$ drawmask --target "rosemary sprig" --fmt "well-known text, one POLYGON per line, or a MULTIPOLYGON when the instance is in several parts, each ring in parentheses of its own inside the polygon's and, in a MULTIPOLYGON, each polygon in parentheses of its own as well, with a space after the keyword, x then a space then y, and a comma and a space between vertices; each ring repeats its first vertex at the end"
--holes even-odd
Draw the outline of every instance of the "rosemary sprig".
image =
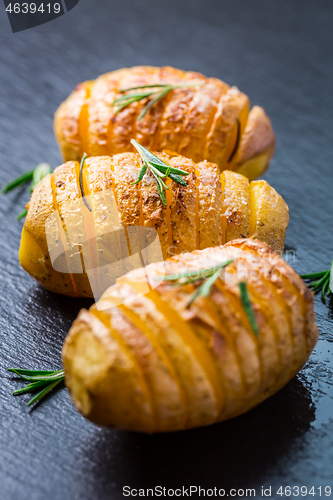
POLYGON ((81 160, 80 164, 79 181, 81 193, 83 200, 86 206, 91 213, 92 211, 90 205, 87 200, 84 192, 83 179, 82 174, 83 176, 83 168, 87 155, 88 154, 84 153, 81 160))
POLYGON ((16 220, 20 220, 25 217, 26 217, 26 216, 28 212, 29 211, 25 208, 16 216, 16 220))
POLYGON ((29 384, 22 388, 14 391, 12 395, 19 395, 24 394, 30 392, 34 392, 41 389, 36 396, 33 397, 28 403, 28 408, 34 404, 39 401, 43 398, 52 390, 61 383, 64 379, 64 370, 53 371, 41 370, 10 369, 8 369, 9 372, 14 373, 24 380, 30 382, 29 384))
MULTIPOLYGON (((6 185, 2 190, 2 194, 5 194, 14 189, 30 181, 31 181, 30 188, 30 192, 32 193, 36 185, 47 175, 51 173, 51 169, 50 165, 44 162, 45 163, 41 163, 34 169, 21 175, 6 185)), ((23 209, 21 213, 16 216, 16 220, 19 220, 23 218, 27 215, 27 209, 23 209)))
MULTIPOLYGON (((206 268, 202 270, 198 273, 197 270, 191 270, 180 273, 169 275, 164 276, 163 279, 165 281, 179 281, 175 285, 177 286, 184 285, 196 282, 202 280, 204 280, 202 284, 198 286, 194 293, 191 295, 186 307, 189 308, 198 296, 207 297, 210 295, 213 286, 215 282, 219 276, 221 269, 224 268, 233 262, 233 259, 231 259, 226 261, 211 268, 206 268)), ((153 279, 159 280, 162 278, 159 276, 153 279)))
POLYGON ((149 109, 157 102, 167 95, 171 91, 178 88, 185 88, 204 85, 205 82, 199 81, 195 81, 178 84, 157 84, 138 86, 123 89, 118 92, 122 94, 136 90, 141 90, 141 92, 133 93, 133 92, 122 96, 113 101, 110 106, 117 106, 116 114, 124 108, 133 103, 144 99, 151 98, 147 105, 141 111, 137 118, 138 121, 142 119, 149 109), (152 89, 147 91, 142 91, 142 89, 152 89))
POLYGON ((241 299, 242 304, 255 335, 259 336, 259 329, 256 320, 252 305, 250 300, 247 288, 247 284, 244 282, 239 282, 240 297, 241 299))
POLYGON ((31 170, 21 175, 12 181, 10 182, 2 188, 2 194, 5 194, 10 191, 27 182, 32 180, 33 176, 34 170, 31 170))
POLYGON ((301 278, 307 282, 309 288, 313 290, 316 293, 321 291, 321 297, 323 302, 326 303, 327 298, 333 291, 333 262, 332 260, 331 268, 325 271, 314 273, 301 275, 301 278))
POLYGON ((148 168, 152 173, 156 181, 158 191, 163 204, 167 206, 164 190, 165 189, 169 190, 169 187, 161 180, 168 177, 174 181, 181 185, 186 186, 186 182, 181 176, 189 175, 189 172, 178 168, 171 167, 161 160, 147 149, 138 143, 136 140, 132 139, 131 143, 139 153, 142 159, 142 166, 139 172, 137 180, 130 185, 140 183, 148 168))

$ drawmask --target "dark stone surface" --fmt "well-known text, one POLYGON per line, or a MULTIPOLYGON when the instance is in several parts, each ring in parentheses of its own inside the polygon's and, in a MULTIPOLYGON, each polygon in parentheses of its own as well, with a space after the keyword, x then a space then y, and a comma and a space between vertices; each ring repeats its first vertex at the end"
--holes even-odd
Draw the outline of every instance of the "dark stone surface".
MULTIPOLYGON (((6 182, 43 160, 55 167, 61 162, 52 129, 52 115, 59 104, 80 80, 93 78, 106 71, 137 64, 172 65, 219 77, 248 94, 252 102, 264 106, 272 120, 278 139, 276 156, 266 177, 285 198, 290 207, 291 217, 287 238, 287 248, 296 252, 295 268, 300 272, 327 269, 332 258, 332 230, 333 146, 332 139, 333 85, 332 2, 320 0, 241 1, 187 0, 121 0, 81 0, 75 9, 60 18, 40 27, 12 35, 4 7, 1 13, 0 98, 1 183, 6 182)), ((170 435, 146 436, 100 429, 85 421, 75 410, 64 388, 30 413, 25 406, 29 396, 14 398, 10 393, 21 384, 9 377, 5 369, 12 366, 60 368, 60 352, 65 335, 83 302, 56 296, 42 289, 20 269, 17 256, 21 226, 14 218, 28 198, 27 190, 0 197, 0 329, 1 333, 0 376, 0 500, 101 500, 122 498, 122 486, 139 487, 193 485, 226 488, 256 488, 259 499, 261 486, 277 488, 281 485, 332 486, 333 452, 333 379, 332 344, 333 302, 326 307, 316 298, 316 311, 321 338, 306 368, 277 395, 242 417, 208 428, 170 435)))

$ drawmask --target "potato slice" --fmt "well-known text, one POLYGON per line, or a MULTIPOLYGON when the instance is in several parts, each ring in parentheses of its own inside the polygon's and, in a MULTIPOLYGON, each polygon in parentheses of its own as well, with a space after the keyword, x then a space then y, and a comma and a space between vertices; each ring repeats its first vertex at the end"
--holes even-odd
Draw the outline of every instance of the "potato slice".
POLYGON ((218 172, 218 167, 214 164, 205 161, 197 164, 198 190, 198 215, 199 223, 198 248, 203 249, 212 246, 217 246, 222 244, 222 195, 220 178, 218 172))
MULTIPOLYGON (((86 103, 86 119, 84 124, 82 120, 82 131, 84 128, 87 140, 85 152, 90 156, 99 156, 108 155, 110 150, 109 145, 109 137, 112 120, 114 113, 114 109, 111 105, 116 98, 117 92, 117 84, 122 73, 122 69, 113 73, 108 73, 97 78, 91 88, 89 98, 86 103)), ((80 118, 83 120, 83 116, 80 118)))
POLYGON ((191 174, 184 177, 187 186, 183 186, 173 181, 170 184, 171 197, 170 208, 170 217, 172 232, 172 240, 170 243, 169 255, 174 255, 180 253, 185 250, 190 251, 194 250, 196 246, 198 227, 197 228, 196 205, 197 193, 196 186, 195 165, 191 160, 176 156, 170 160, 170 165, 176 168, 183 169, 191 174))
MULTIPOLYGON (((181 140, 177 150, 178 153, 184 156, 190 157, 193 161, 198 162, 202 160, 202 153, 205 147, 206 139, 207 135, 210 131, 217 109, 218 103, 223 93, 225 93, 229 86, 221 81, 214 78, 209 78, 204 86, 199 86, 196 90, 188 107, 184 129, 181 135, 181 140)), ((199 81, 204 81, 203 77, 196 79, 199 81)))
MULTIPOLYGON (((155 417, 155 431, 162 431, 176 429, 184 425, 186 417, 183 405, 182 397, 174 367, 161 343, 157 339, 153 331, 145 325, 143 321, 137 313, 123 304, 118 307, 112 307, 113 297, 109 295, 103 300, 109 300, 111 309, 108 312, 113 329, 115 328, 139 364, 150 391, 155 417)), ((117 299, 117 286, 113 290, 114 297, 117 299)))
POLYGON ((238 135, 242 133, 242 129, 245 128, 249 106, 249 99, 235 87, 229 87, 222 95, 219 101, 212 125, 206 139, 205 158, 217 164, 221 171, 228 167, 228 163, 237 143, 238 135), (238 121, 243 110, 242 121, 238 121), (238 128, 240 126, 240 133, 238 128))
POLYGON ((83 153, 83 147, 80 134, 79 125, 79 119, 81 114, 82 108, 85 104, 87 95, 89 95, 89 90, 93 82, 91 81, 87 81, 79 84, 66 100, 61 104, 55 114, 54 123, 54 130, 64 161, 79 161, 83 153))
POLYGON ((49 251, 45 224, 54 210, 54 204, 52 186, 52 175, 50 174, 44 178, 35 188, 30 200, 29 209, 22 234, 19 252, 19 259, 22 266, 27 272, 33 276, 48 289, 57 293, 63 293, 76 296, 77 292, 73 278, 70 272, 68 260, 65 255, 65 248, 61 239, 59 223, 54 217, 48 230, 53 232, 49 236, 49 243, 51 239, 57 247, 58 263, 57 271, 53 267, 49 251))
POLYGON ((263 108, 255 105, 250 111, 244 134, 241 139, 240 145, 236 157, 234 170, 252 180, 262 175, 268 167, 271 159, 274 154, 276 142, 275 135, 270 121, 263 108))
POLYGON ((78 162, 69 162, 56 168, 53 174, 53 183, 55 207, 59 212, 60 219, 64 230, 66 241, 66 250, 68 251, 70 271, 73 275, 78 295, 85 297, 92 297, 92 292, 88 276, 85 270, 85 266, 89 268, 93 267, 88 253, 82 254, 82 243, 87 241, 86 230, 83 216, 81 195, 78 184, 78 174, 79 166, 78 162))
POLYGON ((282 256, 286 231, 289 219, 289 208, 281 196, 264 180, 259 181, 252 181, 250 184, 250 236, 266 242, 271 246, 274 251, 279 251, 282 256))
POLYGON ((70 335, 66 338, 63 349, 63 363, 66 374, 66 384, 79 410, 83 415, 99 424, 120 427, 126 429, 134 429, 138 431, 151 432, 155 430, 154 421, 149 392, 140 367, 134 357, 129 353, 115 329, 107 328, 93 313, 82 310, 74 324, 70 335))
POLYGON ((245 238, 249 236, 250 220, 250 199, 249 182, 247 178, 239 174, 227 170, 221 173, 221 182, 223 202, 222 203, 222 223, 223 243, 239 238, 245 238))

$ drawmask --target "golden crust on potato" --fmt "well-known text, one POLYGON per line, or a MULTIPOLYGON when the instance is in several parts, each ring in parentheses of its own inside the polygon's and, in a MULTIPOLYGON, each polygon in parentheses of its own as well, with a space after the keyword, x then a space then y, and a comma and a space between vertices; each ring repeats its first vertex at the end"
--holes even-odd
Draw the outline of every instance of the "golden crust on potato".
MULTIPOLYGON (((162 152, 155 154, 172 166, 186 170, 189 174, 186 178, 186 187, 167 179, 170 189, 166 191, 167 206, 163 205, 152 173, 148 170, 139 184, 131 184, 137 179, 140 168, 140 156, 134 153, 123 153, 111 156, 86 158, 82 176, 85 195, 89 197, 92 210, 91 214, 83 205, 79 184, 79 162, 69 162, 55 169, 54 173, 43 179, 34 190, 23 230, 19 257, 24 269, 47 288, 56 292, 74 296, 99 296, 97 290, 104 290, 114 282, 114 278, 128 272, 131 268, 127 258, 131 253, 129 228, 138 226, 156 229, 164 258, 184 252, 213 247, 237 238, 250 236, 269 243, 277 252, 283 253, 285 235, 288 224, 288 208, 281 196, 265 181, 249 182, 246 177, 231 171, 224 171, 220 176, 218 166, 206 161, 195 164, 192 160, 173 153, 162 152), (46 239, 47 231, 56 243, 59 267, 53 268, 46 239), (97 270, 113 261, 113 270, 98 274, 97 270), (111 221, 109 204, 114 204, 113 210, 115 222, 111 221), (66 224, 71 225, 68 232, 66 224)), ((159 255, 154 261, 162 259, 159 255)))
POLYGON ((265 243, 248 239, 238 239, 221 246, 179 255, 146 268, 152 286, 155 277, 166 274, 173 274, 191 270, 195 273, 231 259, 234 259, 219 275, 208 297, 199 296, 188 308, 188 300, 202 281, 176 285, 165 280, 145 295, 139 294, 143 275, 138 269, 127 274, 105 292, 100 300, 88 311, 82 310, 65 340, 62 354, 66 383, 75 404, 81 413, 95 423, 132 430, 150 432, 181 430, 222 421, 244 413, 283 387, 305 364, 318 338, 318 330, 314 319, 313 295, 295 271, 265 243), (239 281, 245 281, 259 332, 255 333, 250 323, 240 295, 239 281), (126 356, 126 363, 119 364, 121 356, 126 356), (121 386, 121 377, 124 372, 124 391, 121 386))
POLYGON ((152 151, 172 150, 191 159, 197 163, 205 159, 218 165, 221 171, 227 169, 234 170, 243 169, 242 173, 252 179, 259 176, 267 167, 274 150, 275 137, 268 118, 262 109, 256 106, 249 112, 249 98, 235 87, 231 87, 217 78, 208 78, 199 73, 168 67, 137 66, 130 68, 125 68, 105 74, 95 80, 79 84, 69 97, 61 104, 55 114, 54 127, 56 137, 64 160, 80 160, 84 151, 90 156, 111 155, 134 151, 129 140, 134 139, 152 151), (198 86, 174 89, 152 106, 140 120, 136 119, 147 103, 147 99, 134 102, 117 112, 117 107, 112 105, 114 100, 124 95, 120 90, 134 87, 157 84, 180 84, 198 82, 198 86))

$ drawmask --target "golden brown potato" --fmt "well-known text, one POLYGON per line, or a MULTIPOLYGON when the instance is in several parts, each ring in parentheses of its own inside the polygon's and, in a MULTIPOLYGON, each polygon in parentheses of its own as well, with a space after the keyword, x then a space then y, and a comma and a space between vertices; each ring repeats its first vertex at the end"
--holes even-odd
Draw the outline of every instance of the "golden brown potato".
POLYGON ((145 276, 139 268, 127 274, 105 292, 100 300, 88 311, 82 310, 73 325, 65 341, 62 353, 66 384, 77 408, 86 417, 97 424, 151 433, 186 429, 222 421, 245 412, 282 388, 305 364, 318 338, 318 332, 314 316, 313 295, 295 271, 265 243, 248 239, 239 239, 221 246, 179 255, 147 267, 150 284, 154 287, 154 277, 161 277, 158 287, 145 294, 140 293, 145 276), (188 308, 189 297, 203 283, 201 271, 218 265, 230 259, 234 260, 220 272, 208 296, 199 295, 188 308), (190 270, 199 280, 186 284, 163 280, 164 275, 175 274, 190 270), (245 282, 258 331, 254 329, 240 293, 240 281, 245 282))
MULTIPOLYGON (((239 170, 251 179, 258 177, 267 167, 274 152, 275 136, 269 120, 263 109, 256 106, 249 112, 249 99, 235 87, 230 86, 216 78, 207 78, 199 73, 179 70, 171 67, 136 66, 132 68, 125 68, 102 75, 94 81, 90 81, 79 84, 69 97, 63 102, 55 113, 54 130, 64 161, 79 160, 84 152, 91 156, 111 155, 135 151, 129 141, 134 138, 141 144, 151 150, 172 150, 197 162, 205 159, 218 165, 221 170, 239 170), (118 112, 116 106, 112 106, 113 101, 125 95, 120 90, 141 86, 157 84, 180 84, 198 82, 197 86, 174 89, 158 100, 142 118, 138 119, 140 114, 149 101, 149 97, 132 103, 118 112)), ((148 89, 142 89, 133 92, 143 92, 148 89)))
POLYGON ((240 144, 235 160, 235 166, 234 170, 246 176, 251 180, 256 178, 263 174, 268 167, 270 161, 274 154, 276 141, 271 123, 263 108, 254 105, 249 114, 248 119, 244 133, 241 139, 240 144))
MULTIPOLYGON (((236 238, 251 236, 267 242, 278 252, 283 252, 285 234, 288 224, 288 208, 281 196, 265 181, 249 182, 246 177, 231 171, 224 171, 220 177, 217 166, 206 161, 198 163, 173 153, 155 153, 164 161, 173 166, 188 171, 185 187, 170 180, 169 189, 166 193, 167 207, 161 201, 154 178, 149 170, 138 185, 131 184, 137 179, 140 166, 140 156, 133 153, 124 153, 111 157, 94 157, 86 159, 83 171, 84 192, 90 200, 92 213, 84 207, 79 186, 79 162, 69 162, 57 168, 39 183, 32 194, 28 212, 23 229, 19 256, 22 267, 49 290, 73 296, 97 297, 121 275, 136 267, 187 251, 217 246, 236 238), (142 241, 135 244, 129 230, 139 226, 156 231, 163 254, 157 252, 142 241), (144 263, 139 258, 138 245, 141 249, 147 246, 144 263), (137 254, 137 263, 133 262, 127 258, 137 254), (112 261, 112 269, 106 266, 112 261), (97 272, 102 266, 105 272, 97 272)), ((153 238, 148 235, 139 238, 153 238)))

